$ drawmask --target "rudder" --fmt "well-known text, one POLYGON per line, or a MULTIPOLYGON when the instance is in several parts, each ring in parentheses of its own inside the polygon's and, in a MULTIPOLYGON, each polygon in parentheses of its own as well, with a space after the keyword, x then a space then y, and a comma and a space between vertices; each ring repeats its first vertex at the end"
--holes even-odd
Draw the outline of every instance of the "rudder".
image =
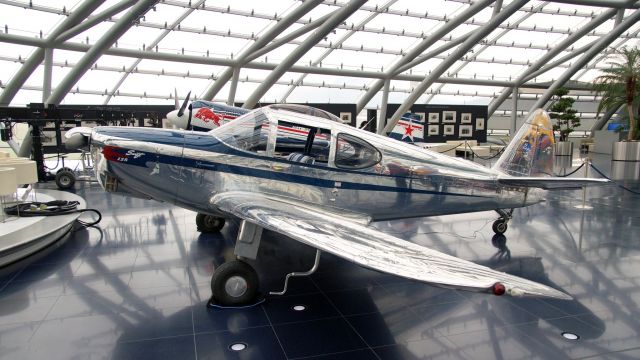
POLYGON ((554 148, 554 140, 553 127, 549 115, 543 109, 537 109, 529 114, 528 118, 520 128, 499 159, 492 168, 512 176, 537 177, 552 176, 553 170, 554 148))

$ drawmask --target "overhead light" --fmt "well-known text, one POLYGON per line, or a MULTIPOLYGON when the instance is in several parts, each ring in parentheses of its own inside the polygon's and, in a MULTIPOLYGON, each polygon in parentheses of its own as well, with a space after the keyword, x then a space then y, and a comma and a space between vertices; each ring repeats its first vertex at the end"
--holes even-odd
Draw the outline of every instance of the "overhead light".
POLYGON ((296 305, 291 308, 295 311, 302 311, 306 310, 306 306, 302 305, 296 305))

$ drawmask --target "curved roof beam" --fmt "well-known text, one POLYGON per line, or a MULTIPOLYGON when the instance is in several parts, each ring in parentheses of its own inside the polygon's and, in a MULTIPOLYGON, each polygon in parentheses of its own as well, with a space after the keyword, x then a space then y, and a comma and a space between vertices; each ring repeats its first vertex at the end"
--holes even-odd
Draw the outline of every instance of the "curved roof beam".
MULTIPOLYGON (((45 48, 37 48, 19 70, 7 84, 4 90, 0 96, 0 105, 5 106, 9 105, 11 101, 29 77, 43 61, 45 57, 45 48)), ((48 43, 59 37, 62 33, 78 24, 88 16, 104 2, 104 0, 94 1, 86 0, 74 11, 58 26, 52 32, 47 39, 48 43)))
POLYGON ((137 2, 135 0, 124 0, 116 4, 93 16, 89 16, 85 21, 67 30, 54 39, 55 43, 62 43, 77 35, 102 22, 130 7, 137 2))
MULTIPOLYGON (((516 86, 521 86, 527 79, 531 75, 535 72, 540 69, 561 52, 567 48, 612 17, 616 14, 616 9, 610 9, 603 12, 588 23, 580 28, 572 34, 564 39, 524 71, 515 81, 516 86)), ((489 106, 488 111, 488 117, 490 117, 495 111, 511 94, 513 88, 504 88, 499 97, 494 100, 489 106)), ((586 50, 587 46, 583 51, 586 50)))
MULTIPOLYGON (((146 51, 152 51, 158 44, 161 41, 199 6, 204 3, 205 0, 198 0, 193 7, 188 9, 179 17, 165 30, 158 36, 146 47, 146 51)), ((137 67, 142 60, 142 58, 138 58, 129 66, 125 72, 107 95, 106 99, 104 100, 103 105, 107 105, 111 99, 134 69, 137 67)))
POLYGON ((494 17, 490 19, 488 23, 480 28, 468 37, 463 44, 459 45, 454 52, 450 54, 448 58, 440 63, 414 90, 400 106, 392 116, 384 131, 386 133, 391 131, 400 118, 435 81, 439 77, 446 72, 449 67, 468 52, 475 45, 499 26, 504 21, 512 15, 528 2, 528 0, 515 0, 505 7, 494 17))
MULTIPOLYGON (((480 0, 467 8, 463 12, 440 27, 435 31, 429 35, 420 43, 407 52, 407 54, 399 59, 390 69, 385 72, 387 79, 398 73, 398 69, 407 63, 413 60, 427 49, 434 44, 452 30, 485 8, 495 0, 480 0)), ((384 85, 385 80, 381 79, 373 83, 369 90, 359 99, 356 105, 356 113, 360 113, 366 105, 384 85)))
MULTIPOLYGON (((510 32, 510 30, 503 30, 492 39, 486 42, 481 48, 474 52, 474 54, 466 59, 452 71, 447 71, 448 76, 455 76, 470 63, 480 54, 486 50, 491 47, 491 43, 495 42, 510 32)), ((445 84, 440 84, 429 97, 425 100, 425 104, 430 103, 433 98, 441 91, 445 84)), ((516 20, 514 24, 517 25, 523 22, 529 18, 535 13, 529 12, 523 15, 523 16, 516 20)), ((536 10, 544 8, 550 2, 541 2, 536 9, 536 10)), ((496 16, 499 12, 494 11, 493 16, 496 16)), ((494 10, 498 9, 497 5, 494 10)))
POLYGON ((577 72, 583 67, 599 53, 612 43, 618 36, 635 24, 640 20, 640 10, 636 10, 605 36, 600 39, 590 48, 573 64, 561 75, 551 85, 540 97, 532 107, 530 111, 533 111, 534 109, 543 107, 551 97, 554 91, 563 85, 577 72))
POLYGON ((261 98, 268 90, 296 61, 310 50, 315 44, 321 40, 338 25, 344 21, 366 2, 366 0, 352 0, 347 5, 340 9, 335 11, 316 31, 308 36, 301 45, 300 45, 284 59, 280 63, 265 79, 245 101, 242 108, 253 108, 261 98))
POLYGON ((59 104, 73 86, 100 56, 137 21, 139 17, 148 11, 159 0, 139 0, 136 4, 115 23, 89 50, 80 60, 75 68, 71 70, 63 80, 57 85, 55 89, 46 101, 46 103, 53 104, 59 104))
MULTIPOLYGON (((331 52, 339 47, 349 38, 356 33, 358 28, 362 27, 372 20, 378 15, 383 12, 396 2, 398 0, 391 0, 386 3, 380 7, 378 12, 373 12, 363 20, 351 30, 340 39, 331 47, 325 51, 322 55, 315 59, 311 64, 312 66, 316 66, 322 62, 325 58, 331 54, 331 52)), ((301 74, 298 78, 294 83, 290 85, 286 93, 281 97, 280 102, 284 103, 288 97, 293 92, 296 87, 300 85, 308 74, 301 74)))
MULTIPOLYGON (((139 58, 163 61, 221 66, 235 66, 234 61, 227 58, 219 58, 158 52, 153 52, 113 47, 106 50, 103 54, 132 58, 139 58)), ((377 71, 371 71, 318 67, 299 65, 294 65, 287 71, 298 73, 305 73, 373 79, 386 79, 384 74, 377 71)), ((510 87, 514 86, 514 82, 501 80, 441 77, 440 76, 435 82, 484 86, 491 86, 510 87)), ((44 40, 33 37, 0 33, 0 42, 39 47, 43 48, 47 46, 44 40)), ((90 50, 91 46, 79 43, 64 43, 55 47, 59 49, 80 52, 86 52, 90 50)), ((265 70, 274 70, 279 64, 254 61, 247 64, 243 67, 254 69, 265 70)), ((424 79, 424 75, 398 74, 391 78, 395 80, 418 82, 424 79)), ((534 84, 526 85, 533 88, 547 88, 546 84, 534 84)), ((570 89, 585 90, 586 88, 578 86, 571 86, 570 89)), ((95 64, 93 68, 98 68, 95 64)))
POLYGON ((640 8, 640 2, 633 0, 549 0, 553 2, 569 4, 573 5, 590 6, 602 7, 611 8, 619 8, 636 9, 640 8))
MULTIPOLYGON (((236 58, 239 67, 252 60, 250 55, 261 48, 265 46, 291 25, 295 23, 302 17, 320 4, 323 0, 309 0, 304 2, 290 13, 279 21, 268 30, 236 58)), ((227 67, 218 77, 215 82, 206 89, 201 98, 206 99, 213 99, 217 94, 232 77, 235 67, 227 67)))

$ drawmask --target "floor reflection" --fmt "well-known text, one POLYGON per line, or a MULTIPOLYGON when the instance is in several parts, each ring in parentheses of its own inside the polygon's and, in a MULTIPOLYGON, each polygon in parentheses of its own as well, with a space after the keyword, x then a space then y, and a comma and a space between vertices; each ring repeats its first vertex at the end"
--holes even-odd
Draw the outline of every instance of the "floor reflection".
MULTIPOLYGON (((494 235, 490 227, 497 214, 489 212, 379 223, 375 225, 380 230, 419 244, 548 285, 573 295, 573 301, 499 297, 438 288, 361 268, 337 257, 323 254, 319 270, 312 277, 292 279, 290 293, 250 308, 227 310, 207 308, 210 278, 216 266, 232 258, 238 224, 228 223, 219 234, 199 234, 195 228, 195 213, 164 204, 104 194, 96 185, 83 184, 76 191, 105 216, 100 229, 78 229, 64 241, 31 258, 0 271, 0 350, 5 358, 205 358, 290 359, 324 355, 330 358, 436 359, 521 358, 637 357, 640 346, 640 289, 638 256, 640 252, 637 197, 615 186, 587 190, 587 201, 594 209, 582 212, 573 207, 581 202, 581 191, 550 192, 546 202, 516 212, 505 236, 494 235), (562 332, 578 333, 579 340, 572 342, 561 337, 562 332), (240 353, 232 352, 230 344, 243 343, 248 347, 240 353), (295 305, 305 305, 305 311, 292 310, 295 305)), ((256 266, 261 276, 262 293, 281 288, 285 273, 309 269, 316 251, 290 239, 266 231, 256 266)), ((593 156, 593 162, 632 189, 640 187, 636 165, 621 172, 606 158, 593 156)), ((573 171, 576 163, 555 171, 573 171)))

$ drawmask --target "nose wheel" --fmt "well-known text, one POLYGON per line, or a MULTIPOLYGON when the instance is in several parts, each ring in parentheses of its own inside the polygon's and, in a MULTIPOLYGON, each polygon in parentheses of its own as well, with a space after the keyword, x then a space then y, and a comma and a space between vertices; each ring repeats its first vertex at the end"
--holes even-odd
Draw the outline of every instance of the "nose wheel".
POLYGON ((492 228, 495 234, 500 234, 500 235, 505 233, 508 227, 508 223, 507 225, 508 220, 506 219, 497 219, 493 224, 492 228))
POLYGON ((507 231, 508 227, 508 222, 511 220, 513 212, 513 208, 509 211, 508 212, 501 209, 496 210, 500 216, 500 218, 493 223, 492 228, 495 234, 503 234, 507 231))
POLYGON ((196 220, 197 230, 204 233, 210 233, 217 232, 221 230, 225 224, 225 220, 224 218, 202 213, 197 213, 196 220))
POLYGON ((251 304, 255 301, 258 293, 259 283, 258 277, 256 271, 248 264, 239 260, 234 260, 223 264, 214 271, 211 281, 212 299, 216 304, 223 306, 234 306, 251 304))

